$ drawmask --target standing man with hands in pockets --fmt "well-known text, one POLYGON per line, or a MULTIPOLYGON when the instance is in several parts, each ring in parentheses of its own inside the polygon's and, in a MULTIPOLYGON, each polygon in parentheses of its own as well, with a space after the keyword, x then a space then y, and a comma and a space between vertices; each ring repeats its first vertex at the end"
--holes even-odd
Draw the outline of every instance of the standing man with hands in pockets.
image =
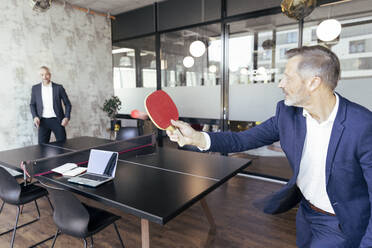
MULTIPOLYGON (((284 212, 299 204, 296 219, 296 245, 301 248, 359 248, 372 247, 372 112, 365 108, 344 98, 335 91, 340 75, 340 61, 333 52, 322 46, 305 47, 290 49, 287 53, 288 59, 283 78, 279 84, 285 95, 285 100, 278 103, 275 115, 260 125, 240 133, 228 132, 212 133, 196 132, 189 124, 179 121, 172 121, 173 125, 179 129, 185 143, 197 146, 202 150, 207 150, 226 153, 243 151, 271 144, 279 140, 293 172, 293 176, 281 190, 266 198, 264 209, 266 213, 275 214, 284 212)), ((172 141, 179 141, 179 134, 166 131, 172 141)))
POLYGON ((30 107, 33 118, 34 125, 38 128, 38 144, 49 143, 51 134, 52 131, 56 137, 56 141, 62 141, 66 140, 66 134, 65 127, 69 124, 71 109, 71 104, 69 99, 63 86, 55 83, 51 81, 51 74, 49 68, 43 65, 40 69, 40 74, 42 82, 33 86, 32 89, 30 107), (62 107, 62 101, 65 108, 65 113, 62 107))

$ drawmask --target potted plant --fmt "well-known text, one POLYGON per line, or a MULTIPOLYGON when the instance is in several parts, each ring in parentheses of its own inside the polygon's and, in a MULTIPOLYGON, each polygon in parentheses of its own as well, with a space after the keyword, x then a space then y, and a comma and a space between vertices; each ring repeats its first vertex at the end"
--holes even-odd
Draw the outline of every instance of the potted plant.
POLYGON ((111 131, 118 131, 121 126, 121 121, 119 120, 117 120, 116 116, 121 108, 121 104, 122 104, 120 100, 117 96, 113 96, 110 98, 105 100, 102 110, 107 113, 107 114, 111 120, 111 131))

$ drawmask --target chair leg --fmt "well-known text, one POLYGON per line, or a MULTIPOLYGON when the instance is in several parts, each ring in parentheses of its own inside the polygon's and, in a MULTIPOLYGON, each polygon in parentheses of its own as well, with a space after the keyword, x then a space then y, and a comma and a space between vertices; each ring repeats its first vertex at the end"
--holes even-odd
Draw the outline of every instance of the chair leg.
POLYGON ((91 243, 90 247, 93 248, 94 244, 93 238, 93 234, 91 237, 91 243))
POLYGON ((52 212, 54 212, 54 208, 52 204, 48 195, 46 195, 46 197, 52 210, 52 212))
POLYGON ((52 248, 53 247, 56 241, 57 236, 61 233, 59 232, 61 231, 57 230, 56 234, 49 237, 41 241, 39 241, 39 242, 28 247, 29 248, 34 248, 38 247, 42 244, 48 241, 53 239, 53 244, 52 248))
MULTIPOLYGON (((31 224, 39 220, 40 218, 40 212, 38 208, 38 206, 37 208, 38 212, 38 217, 28 222, 16 227, 18 229, 31 224)), ((0 233, 0 237, 1 236, 5 234, 9 233, 13 231, 13 229, 10 229, 4 232, 0 233)), ((20 206, 16 206, 18 211, 17 212, 17 216, 18 214, 17 218, 19 218, 19 215, 21 211, 21 207, 20 206)), ((36 207, 37 205, 36 203, 36 207)))
POLYGON ((38 218, 36 219, 40 219, 40 211, 36 200, 34 201, 38 215, 38 218))
POLYGON ((84 240, 84 248, 87 248, 87 242, 86 238, 82 239, 84 240))
POLYGON ((122 247, 125 248, 124 244, 122 240, 119 232, 117 226, 115 222, 113 224, 116 232, 117 234, 122 247))
POLYGON ((3 202, 0 209, 0 215, 2 211, 5 204, 4 200, 3 202))
POLYGON ((17 211, 16 220, 14 228, 12 237, 11 242, 11 246, 9 247, 13 248, 13 246, 15 238, 16 231, 19 217, 20 212, 20 208, 21 207, 17 206, 17 211))
POLYGON ((59 229, 57 229, 56 234, 55 234, 51 248, 54 248, 55 243, 58 235, 59 235, 59 229))
POLYGON ((20 214, 23 214, 23 211, 24 205, 22 205, 21 208, 20 214))

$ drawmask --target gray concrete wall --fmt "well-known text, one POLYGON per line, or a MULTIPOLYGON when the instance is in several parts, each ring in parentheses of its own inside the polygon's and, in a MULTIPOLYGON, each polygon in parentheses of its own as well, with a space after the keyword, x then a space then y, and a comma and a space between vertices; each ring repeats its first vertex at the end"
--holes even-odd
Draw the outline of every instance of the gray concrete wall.
POLYGON ((63 85, 69 95, 72 105, 71 121, 67 129, 68 138, 83 135, 91 135, 99 137, 107 137, 106 128, 109 124, 109 119, 101 109, 104 99, 113 94, 111 43, 111 28, 110 20, 104 17, 91 15, 54 2, 50 10, 44 13, 39 13, 32 10, 29 0, 2 0, 0 6, 0 128, 0 150, 8 149, 37 143, 37 130, 33 126, 29 105, 32 85, 41 82, 37 70, 42 64, 51 68, 52 80, 63 85))

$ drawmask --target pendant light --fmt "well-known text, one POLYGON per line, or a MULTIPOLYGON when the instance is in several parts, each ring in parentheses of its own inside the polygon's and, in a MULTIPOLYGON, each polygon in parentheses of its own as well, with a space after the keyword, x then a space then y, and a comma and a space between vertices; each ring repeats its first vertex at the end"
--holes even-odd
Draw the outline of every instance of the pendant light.
POLYGON ((206 49, 205 45, 202 41, 198 40, 196 40, 190 44, 189 50, 191 55, 195 57, 200 57, 205 53, 206 49))
POLYGON ((194 65, 194 61, 193 57, 189 56, 186 56, 183 60, 183 64, 186 68, 190 68, 194 65))
POLYGON ((340 22, 335 19, 328 19, 323 21, 317 26, 316 32, 318 39, 322 41, 327 42, 331 41, 335 39, 340 35, 341 31, 341 26, 340 22))

